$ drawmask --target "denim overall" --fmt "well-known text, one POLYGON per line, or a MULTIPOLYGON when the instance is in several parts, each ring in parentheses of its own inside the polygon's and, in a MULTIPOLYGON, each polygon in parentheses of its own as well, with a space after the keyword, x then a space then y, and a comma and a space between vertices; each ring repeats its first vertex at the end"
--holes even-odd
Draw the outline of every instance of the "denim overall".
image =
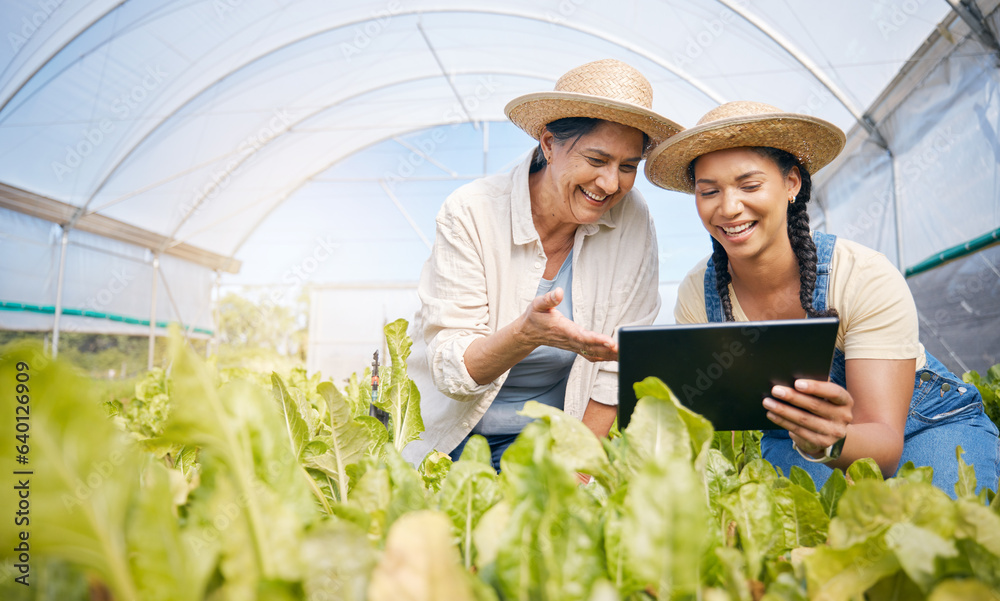
MULTIPOLYGON (((958 479, 958 464, 954 448, 960 444, 964 450, 963 461, 975 467, 978 490, 987 487, 996 491, 1000 474, 1000 441, 997 428, 984 412, 981 396, 974 385, 965 383, 929 353, 925 353, 927 363, 915 373, 915 385, 905 427, 905 442, 899 466, 911 461, 917 466, 929 466, 934 469, 933 484, 954 498, 954 487, 958 479)), ((793 448, 787 430, 780 429, 764 431, 761 445, 764 458, 788 475, 792 465, 797 465, 810 474, 819 489, 833 471, 827 465, 807 462, 793 448)), ((817 248, 817 278, 812 305, 818 310, 826 309, 831 266, 836 236, 814 231, 813 237, 817 248)), ((723 322, 724 318, 721 301, 716 289, 714 262, 710 258, 704 280, 707 315, 710 322, 723 322)), ((835 349, 829 380, 846 389, 845 355, 840 349, 835 349)))

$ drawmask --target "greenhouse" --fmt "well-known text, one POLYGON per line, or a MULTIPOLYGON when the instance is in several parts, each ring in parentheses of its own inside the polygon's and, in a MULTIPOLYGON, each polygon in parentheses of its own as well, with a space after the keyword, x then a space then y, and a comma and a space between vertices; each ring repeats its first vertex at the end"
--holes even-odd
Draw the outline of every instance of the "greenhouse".
MULTIPOLYGON (((413 445, 437 418, 421 408, 438 382, 415 375, 427 347, 415 319, 427 302, 425 288, 449 198, 459 187, 518 170, 540 145, 504 112, 517 97, 560 88, 563 74, 593 61, 620 60, 649 80, 652 111, 687 130, 725 103, 749 100, 827 123, 844 132, 843 149, 811 179, 810 227, 880 252, 913 298, 922 347, 983 401, 979 413, 1000 421, 1000 0, 625 0, 613 3, 590 0, 337 0, 9 0, 0 11, 0 369, 4 427, 0 597, 7 599, 996 599, 1000 588, 1000 506, 996 481, 976 481, 971 441, 957 454, 957 485, 934 487, 929 467, 902 462, 894 478, 869 456, 817 483, 807 470, 776 468, 762 456, 760 431, 719 431, 654 379, 638 384, 631 426, 598 441, 577 417, 538 403, 522 410, 531 421, 493 470, 489 443, 470 434, 461 457, 413 445)), ((655 230, 654 325, 674 324, 686 275, 714 249, 695 200, 638 174, 634 179, 655 230)))

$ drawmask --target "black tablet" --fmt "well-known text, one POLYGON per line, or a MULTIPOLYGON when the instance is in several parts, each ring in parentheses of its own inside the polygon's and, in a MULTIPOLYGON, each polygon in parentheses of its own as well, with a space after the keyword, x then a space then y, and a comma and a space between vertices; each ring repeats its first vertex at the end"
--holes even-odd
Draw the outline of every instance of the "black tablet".
POLYGON ((651 376, 661 378, 685 406, 709 419, 717 431, 778 429, 768 418, 761 402, 776 384, 790 385, 799 378, 827 381, 831 367, 839 322, 836 317, 794 320, 624 327, 619 330, 619 390, 618 423, 622 430, 627 426, 637 401, 633 385, 651 376))

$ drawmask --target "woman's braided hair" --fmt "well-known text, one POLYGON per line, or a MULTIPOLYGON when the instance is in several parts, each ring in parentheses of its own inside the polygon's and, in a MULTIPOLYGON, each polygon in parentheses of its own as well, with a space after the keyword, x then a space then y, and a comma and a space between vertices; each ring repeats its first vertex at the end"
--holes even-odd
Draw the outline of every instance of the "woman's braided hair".
MULTIPOLYGON (((808 317, 838 316, 837 312, 832 306, 820 312, 813 307, 812 300, 817 278, 817 256, 815 244, 810 234, 809 220, 807 208, 811 193, 811 176, 791 152, 769 147, 749 147, 750 150, 773 161, 777 165, 783 176, 787 176, 793 167, 797 167, 801 177, 801 187, 794 203, 789 203, 787 210, 787 225, 789 239, 799 265, 800 281, 799 300, 808 317)), ((729 288, 732 278, 728 268, 728 257, 722 245, 713 237, 713 260, 716 277, 716 289, 721 299, 725 321, 735 321, 729 292, 729 288)), ((696 158, 689 166, 689 175, 693 181, 696 158)))

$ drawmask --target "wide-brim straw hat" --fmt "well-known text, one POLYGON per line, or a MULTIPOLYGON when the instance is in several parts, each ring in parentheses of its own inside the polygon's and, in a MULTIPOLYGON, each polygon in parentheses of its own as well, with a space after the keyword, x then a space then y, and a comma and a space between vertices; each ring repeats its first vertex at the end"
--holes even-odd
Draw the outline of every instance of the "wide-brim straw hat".
POLYGON ((539 139, 548 123, 567 117, 585 117, 601 119, 636 128, 649 136, 651 142, 646 148, 652 148, 684 128, 652 111, 652 87, 646 78, 632 66, 614 59, 604 59, 582 65, 567 72, 556 82, 554 90, 527 94, 510 101, 505 108, 505 113, 512 122, 534 138, 539 139))
POLYGON ((690 193, 694 193, 694 185, 689 175, 689 165, 695 159, 713 151, 741 147, 770 147, 784 150, 796 156, 803 167, 812 175, 828 164, 843 150, 846 139, 843 131, 832 123, 807 115, 784 112, 773 106, 758 102, 738 101, 723 104, 710 111, 700 119, 697 125, 667 140, 652 151, 647 158, 645 168, 646 176, 653 184, 666 189, 690 193))

